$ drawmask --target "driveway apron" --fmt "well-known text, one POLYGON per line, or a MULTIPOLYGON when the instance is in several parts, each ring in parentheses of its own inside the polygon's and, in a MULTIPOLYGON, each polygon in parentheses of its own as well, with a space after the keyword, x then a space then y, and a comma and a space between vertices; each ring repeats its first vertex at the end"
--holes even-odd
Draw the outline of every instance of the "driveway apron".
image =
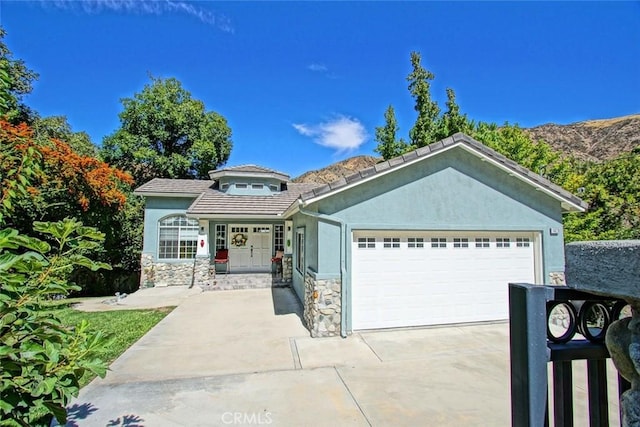
MULTIPOLYGON (((204 426, 227 425, 324 426, 508 426, 510 422, 508 327, 507 323, 382 331, 364 331, 342 338, 310 338, 301 321, 300 304, 290 289, 260 289, 235 291, 203 292, 186 297, 178 307, 113 363, 106 378, 93 380, 69 407, 69 426, 204 426)), ((576 376, 576 425, 586 421, 586 391, 576 376)), ((617 406, 614 401, 610 410, 612 425, 617 422, 617 406)))

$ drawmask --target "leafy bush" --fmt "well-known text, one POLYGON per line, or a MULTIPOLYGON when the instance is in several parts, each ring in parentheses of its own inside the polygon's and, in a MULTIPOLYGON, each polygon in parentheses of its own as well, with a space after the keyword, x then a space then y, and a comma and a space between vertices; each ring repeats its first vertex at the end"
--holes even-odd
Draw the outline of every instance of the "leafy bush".
POLYGON ((110 267, 106 264, 94 262, 84 255, 99 246, 104 236, 93 228, 84 226, 76 220, 67 219, 57 222, 34 222, 34 230, 45 235, 46 241, 22 235, 12 229, 0 229, 0 425, 28 426, 46 423, 42 416, 54 416, 61 425, 66 423, 66 404, 79 393, 79 380, 87 370, 104 377, 108 366, 95 355, 109 342, 101 333, 90 332, 86 320, 72 328, 63 325, 57 317, 44 306, 47 300, 59 295, 65 295, 80 288, 68 283, 67 278, 76 265, 94 270, 110 267))

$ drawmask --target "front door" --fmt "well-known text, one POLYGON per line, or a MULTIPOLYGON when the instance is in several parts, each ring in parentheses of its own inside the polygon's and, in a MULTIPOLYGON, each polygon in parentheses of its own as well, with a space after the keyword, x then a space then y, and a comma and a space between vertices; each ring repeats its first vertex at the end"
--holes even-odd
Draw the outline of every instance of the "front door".
POLYGON ((231 225, 229 239, 229 264, 231 272, 267 272, 271 270, 272 242, 272 225, 231 225))

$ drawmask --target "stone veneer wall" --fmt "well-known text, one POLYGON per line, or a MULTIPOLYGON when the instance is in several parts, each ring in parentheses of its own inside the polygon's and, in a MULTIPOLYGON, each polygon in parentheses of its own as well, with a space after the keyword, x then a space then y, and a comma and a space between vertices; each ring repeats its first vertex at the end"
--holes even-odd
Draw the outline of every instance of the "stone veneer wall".
POLYGON ((288 254, 283 256, 282 263, 282 281, 285 282, 290 282, 292 281, 293 269, 293 260, 292 255, 288 254))
POLYGON ((311 337, 328 337, 340 335, 341 330, 341 278, 329 279, 316 279, 315 275, 307 273, 305 277, 304 308, 304 320, 311 333, 311 337))
POLYGON ((140 287, 166 286, 181 285, 207 285, 211 280, 210 275, 209 258, 205 256, 201 257, 197 257, 194 261, 189 261, 182 263, 167 263, 155 262, 153 258, 150 254, 142 254, 141 259, 141 272, 140 287))

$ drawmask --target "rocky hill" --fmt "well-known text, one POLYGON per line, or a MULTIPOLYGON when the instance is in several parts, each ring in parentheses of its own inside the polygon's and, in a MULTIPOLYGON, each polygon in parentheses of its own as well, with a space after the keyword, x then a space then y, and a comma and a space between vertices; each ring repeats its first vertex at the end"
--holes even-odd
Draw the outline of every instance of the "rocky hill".
POLYGON ((308 183, 319 183, 326 184, 337 180, 344 176, 350 175, 358 171, 374 165, 383 159, 371 156, 357 156, 333 164, 318 170, 308 172, 294 179, 293 182, 308 183))
POLYGON ((624 152, 629 152, 640 145, 640 114, 607 119, 585 121, 566 125, 546 124, 527 129, 530 135, 536 140, 542 139, 559 151, 572 154, 579 158, 586 160, 605 160, 613 158, 624 152))
MULTIPOLYGON (((566 125, 560 125, 551 123, 526 129, 534 140, 544 140, 557 150, 577 157, 584 160, 605 160, 613 158, 624 152, 628 152, 640 146, 640 114, 632 115, 608 119, 584 121, 566 125)), ((322 169, 308 172, 292 180, 296 182, 325 184, 332 182, 378 163, 382 158, 370 156, 358 156, 330 165, 322 169)))

